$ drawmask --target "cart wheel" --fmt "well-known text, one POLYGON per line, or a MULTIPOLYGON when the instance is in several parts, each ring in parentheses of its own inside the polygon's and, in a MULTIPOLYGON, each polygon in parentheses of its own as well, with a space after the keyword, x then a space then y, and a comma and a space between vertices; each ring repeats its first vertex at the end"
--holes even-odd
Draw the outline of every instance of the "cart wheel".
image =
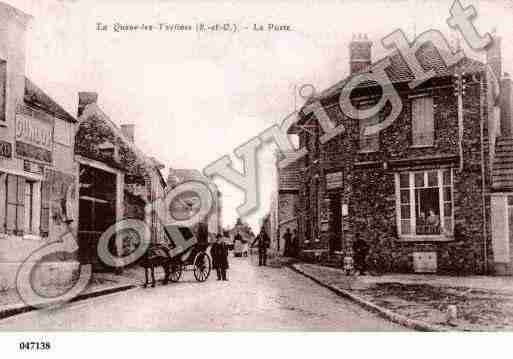
POLYGON ((182 266, 179 262, 178 264, 175 264, 171 265, 170 280, 173 282, 177 282, 180 280, 182 273, 182 266))
POLYGON ((211 262, 210 258, 208 254, 204 252, 199 252, 196 256, 195 260, 194 261, 194 276, 197 281, 202 282, 206 280, 208 278, 211 271, 211 262))

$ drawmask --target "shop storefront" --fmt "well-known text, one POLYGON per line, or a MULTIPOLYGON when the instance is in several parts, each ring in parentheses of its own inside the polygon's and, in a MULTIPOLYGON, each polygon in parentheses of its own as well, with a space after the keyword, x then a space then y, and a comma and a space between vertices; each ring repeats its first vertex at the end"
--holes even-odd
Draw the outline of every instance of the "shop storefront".
MULTIPOLYGON (((29 16, 5 4, 0 4, 0 21, 5 27, 5 31, 0 31, 0 43, 4 44, 0 49, 0 283, 4 287, 13 287, 17 271, 21 263, 45 245, 68 232, 76 233, 77 193, 77 167, 73 159, 74 137, 76 119, 67 112, 25 76, 25 31, 29 16)), ((43 258, 48 263, 59 261, 62 265, 53 267, 52 276, 43 269, 38 275, 43 281, 53 279, 66 280, 65 276, 57 275, 61 268, 76 265, 72 254, 60 253, 43 258)), ((71 276, 72 271, 67 268, 64 272, 71 276)))

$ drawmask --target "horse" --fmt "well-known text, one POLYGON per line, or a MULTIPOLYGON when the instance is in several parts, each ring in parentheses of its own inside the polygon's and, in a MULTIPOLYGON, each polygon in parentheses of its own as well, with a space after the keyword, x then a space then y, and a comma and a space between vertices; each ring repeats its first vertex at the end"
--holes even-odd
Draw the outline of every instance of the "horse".
POLYGON ((155 278, 155 267, 161 267, 164 269, 165 273, 164 285, 168 283, 170 277, 171 267, 173 260, 170 255, 169 250, 167 247, 161 244, 150 244, 150 245, 145 253, 141 258, 139 263, 145 270, 145 281, 144 288, 147 288, 149 284, 149 272, 151 272, 151 287, 155 287, 156 283, 155 278))

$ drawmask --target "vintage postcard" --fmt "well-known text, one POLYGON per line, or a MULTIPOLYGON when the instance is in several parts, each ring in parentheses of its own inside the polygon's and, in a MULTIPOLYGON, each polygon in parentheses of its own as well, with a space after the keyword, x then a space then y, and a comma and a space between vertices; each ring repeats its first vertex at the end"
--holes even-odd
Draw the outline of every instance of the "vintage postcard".
POLYGON ((19 334, 14 353, 56 351, 50 332, 271 332, 416 332, 512 331, 513 327, 513 80, 509 74, 513 69, 513 1, 458 0, 346 0, 286 1, 0 0, 0 332, 19 334))

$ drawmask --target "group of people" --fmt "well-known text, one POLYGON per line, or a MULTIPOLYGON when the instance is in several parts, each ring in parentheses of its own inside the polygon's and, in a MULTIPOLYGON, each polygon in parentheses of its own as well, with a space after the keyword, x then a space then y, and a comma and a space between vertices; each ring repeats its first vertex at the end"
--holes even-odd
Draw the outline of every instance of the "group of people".
MULTIPOLYGON (((367 257, 369 250, 369 245, 359 235, 353 243, 352 250, 344 259, 343 266, 348 273, 353 269, 363 275, 367 270, 367 257)), ((227 271, 229 267, 228 258, 228 245, 221 234, 217 234, 215 243, 212 245, 211 252, 213 267, 217 273, 217 280, 228 280, 227 275, 227 271)), ((267 266, 267 251, 270 245, 270 239, 265 230, 266 229, 262 229, 252 244, 251 247, 258 246, 259 266, 267 266)), ((294 229, 294 238, 288 228, 284 234, 285 248, 286 255, 292 255, 297 248, 297 231, 294 229)), ((237 233, 236 237, 241 235, 237 233)))

